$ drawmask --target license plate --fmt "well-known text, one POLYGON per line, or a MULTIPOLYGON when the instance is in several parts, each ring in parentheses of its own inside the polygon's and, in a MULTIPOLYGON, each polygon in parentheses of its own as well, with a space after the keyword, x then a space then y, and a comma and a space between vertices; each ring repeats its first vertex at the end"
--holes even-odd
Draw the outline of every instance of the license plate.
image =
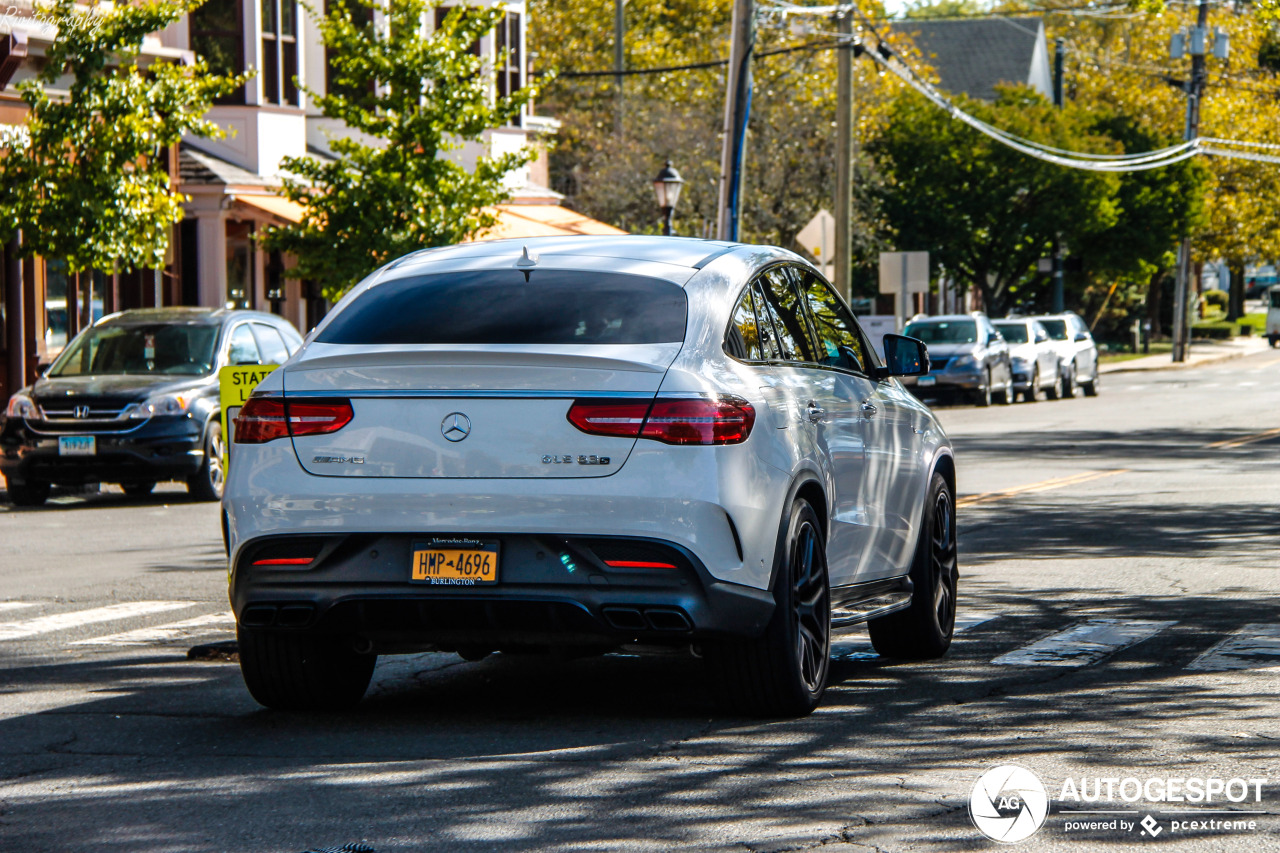
POLYGON ((936 385, 937 380, 936 377, 928 375, 918 377, 917 384, 922 387, 927 387, 936 385))
POLYGON ((58 440, 58 451, 60 456, 89 456, 96 455, 96 436, 60 436, 58 440))
POLYGON ((498 580, 499 546, 498 541, 457 540, 432 540, 412 543, 411 581, 436 585, 468 586, 497 584, 498 580))

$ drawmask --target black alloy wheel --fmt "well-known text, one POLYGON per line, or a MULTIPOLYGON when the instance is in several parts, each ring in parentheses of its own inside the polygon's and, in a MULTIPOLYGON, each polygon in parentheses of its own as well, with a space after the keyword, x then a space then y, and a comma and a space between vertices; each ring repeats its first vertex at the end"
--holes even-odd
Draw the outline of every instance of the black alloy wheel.
POLYGON ((708 674, 727 712, 769 717, 794 717, 809 714, 818 703, 826 687, 830 668, 830 595, 824 537, 820 520, 809 502, 798 498, 783 519, 775 560, 773 590, 775 608, 769 623, 759 638, 723 640, 709 643, 703 648, 708 674))
POLYGON ((940 474, 934 473, 930 484, 929 499, 910 576, 913 583, 912 603, 907 609, 870 621, 868 626, 873 646, 884 657, 903 659, 928 659, 940 657, 948 650, 954 633, 958 580, 955 506, 950 487, 940 474))

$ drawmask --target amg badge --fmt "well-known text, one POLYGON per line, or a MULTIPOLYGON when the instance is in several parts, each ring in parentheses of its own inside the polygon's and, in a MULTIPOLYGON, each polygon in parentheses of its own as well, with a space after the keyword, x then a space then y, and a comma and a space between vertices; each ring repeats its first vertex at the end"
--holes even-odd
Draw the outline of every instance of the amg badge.
POLYGON ((365 457, 361 456, 346 457, 344 456, 314 456, 313 463, 353 464, 365 464, 365 457))

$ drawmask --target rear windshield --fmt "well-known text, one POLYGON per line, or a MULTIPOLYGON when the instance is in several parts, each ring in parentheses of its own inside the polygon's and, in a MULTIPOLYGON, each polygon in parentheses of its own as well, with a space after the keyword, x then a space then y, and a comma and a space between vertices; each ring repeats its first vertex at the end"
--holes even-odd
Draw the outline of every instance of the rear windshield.
POLYGON ((321 343, 350 344, 646 344, 683 341, 688 304, 682 287, 664 280, 616 273, 546 270, 523 271, 511 269, 439 274, 376 284, 335 315, 317 339, 321 343))
POLYGON ((915 338, 927 344, 956 343, 971 343, 977 340, 977 330, 975 321, 969 320, 957 321, 930 321, 911 323, 907 325, 904 331, 904 335, 915 338))
POLYGON ((993 325, 1001 334, 1007 342, 1016 344, 1027 343, 1029 339, 1026 325, 1021 323, 1013 324, 1003 324, 997 323, 993 325))

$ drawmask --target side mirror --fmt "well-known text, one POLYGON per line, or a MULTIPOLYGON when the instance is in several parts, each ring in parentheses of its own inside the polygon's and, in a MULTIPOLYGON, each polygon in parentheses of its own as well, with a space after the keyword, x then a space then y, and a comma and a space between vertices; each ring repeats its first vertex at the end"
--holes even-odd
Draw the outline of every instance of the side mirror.
POLYGON ((896 376, 916 376, 927 374, 932 368, 925 344, 917 339, 895 334, 886 334, 883 339, 883 343, 886 365, 877 372, 880 379, 896 376))
POLYGON ((1086 332, 1078 332, 1074 339, 1077 342, 1081 342, 1089 340, 1089 334, 1086 332))

